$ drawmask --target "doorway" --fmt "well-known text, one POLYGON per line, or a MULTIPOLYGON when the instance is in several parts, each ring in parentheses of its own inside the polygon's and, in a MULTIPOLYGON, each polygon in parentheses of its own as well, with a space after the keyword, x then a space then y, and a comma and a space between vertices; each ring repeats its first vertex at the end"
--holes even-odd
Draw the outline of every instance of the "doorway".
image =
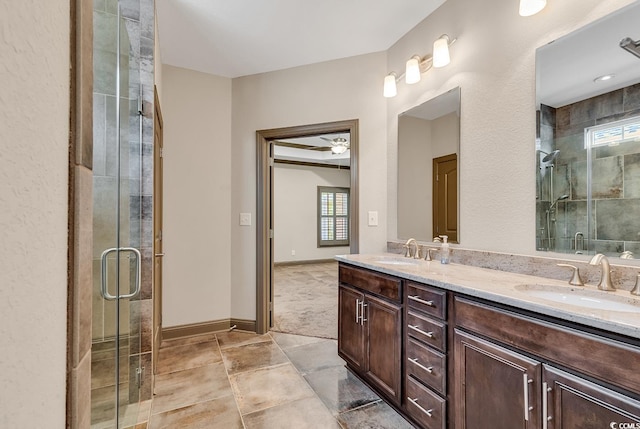
POLYGON ((274 238, 274 214, 273 210, 274 180, 274 140, 280 140, 334 133, 350 133, 350 193, 349 210, 351 215, 350 224, 350 230, 351 238, 349 248, 351 253, 358 253, 358 172, 358 119, 284 128, 257 131, 257 249, 256 272, 256 332, 261 333, 267 332, 273 324, 274 238))

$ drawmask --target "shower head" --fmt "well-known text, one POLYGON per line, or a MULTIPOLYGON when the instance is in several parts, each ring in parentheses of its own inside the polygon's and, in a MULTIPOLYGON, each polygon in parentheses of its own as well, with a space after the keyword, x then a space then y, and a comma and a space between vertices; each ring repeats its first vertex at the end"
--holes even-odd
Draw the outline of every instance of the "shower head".
POLYGON ((565 200, 569 198, 569 195, 565 194, 563 194, 554 201, 550 206, 547 211, 548 212, 549 212, 554 209, 555 205, 560 201, 565 200))
POLYGON ((636 41, 635 41, 628 37, 621 39, 619 46, 623 49, 629 52, 639 58, 640 58, 640 40, 636 41))
POLYGON ((553 162, 558 155, 560 151, 559 150, 555 150, 550 153, 548 153, 542 158, 542 162, 553 162))

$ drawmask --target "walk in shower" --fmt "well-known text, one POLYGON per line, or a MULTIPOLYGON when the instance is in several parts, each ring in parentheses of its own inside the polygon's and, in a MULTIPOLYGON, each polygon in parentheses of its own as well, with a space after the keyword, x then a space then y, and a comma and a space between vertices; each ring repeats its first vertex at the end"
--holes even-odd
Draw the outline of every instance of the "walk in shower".
MULTIPOLYGON (((607 121, 603 118, 593 118, 577 126, 571 123, 572 111, 574 119, 579 111, 588 112, 581 101, 571 105, 556 109, 543 105, 541 109, 540 129, 553 128, 553 133, 542 133, 537 152, 537 180, 536 241, 537 249, 567 253, 586 254, 604 253, 611 256, 640 257, 640 162, 640 105, 635 114, 625 119, 607 121)), ((640 97, 640 83, 623 91, 627 96, 640 97)))
POLYGON ((123 17, 121 3, 116 1, 94 2, 94 49, 93 138, 93 265, 91 419, 91 428, 120 428, 135 425, 137 420, 140 389, 144 366, 140 359, 141 335, 141 322, 138 307, 140 296, 142 260, 141 255, 141 215, 142 129, 140 72, 132 41, 136 36, 135 23, 123 17))
POLYGON ((604 254, 617 257, 640 259, 640 130, 640 31, 637 24, 640 20, 640 2, 636 1, 541 47, 536 50, 536 249, 567 253, 604 254))

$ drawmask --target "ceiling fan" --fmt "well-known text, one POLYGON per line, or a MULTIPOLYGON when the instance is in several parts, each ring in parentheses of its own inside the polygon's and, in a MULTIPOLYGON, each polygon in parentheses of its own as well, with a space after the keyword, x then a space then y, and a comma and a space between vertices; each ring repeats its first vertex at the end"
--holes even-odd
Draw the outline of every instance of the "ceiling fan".
POLYGON ((345 152, 349 149, 350 145, 349 141, 342 137, 336 137, 331 139, 324 137, 319 137, 322 139, 331 143, 331 150, 333 154, 341 154, 345 152))

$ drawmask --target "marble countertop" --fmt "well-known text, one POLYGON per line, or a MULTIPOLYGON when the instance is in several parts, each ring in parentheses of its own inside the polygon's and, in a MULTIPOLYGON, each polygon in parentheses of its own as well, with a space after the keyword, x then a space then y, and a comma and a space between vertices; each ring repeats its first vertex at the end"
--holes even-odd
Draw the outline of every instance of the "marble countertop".
POLYGON ((571 273, 567 270, 567 282, 546 278, 457 264, 442 264, 438 261, 428 261, 405 258, 398 254, 382 253, 372 254, 339 255, 334 258, 342 262, 418 282, 425 283, 445 289, 530 311, 635 338, 640 340, 640 298, 630 295, 628 291, 601 292, 593 284, 582 287, 570 286, 568 282, 571 273), (530 285, 534 289, 557 288, 573 289, 578 288, 583 290, 592 297, 597 298, 600 294, 620 301, 620 310, 605 310, 589 308, 561 303, 532 295, 521 285, 530 285), (639 305, 638 311, 629 311, 629 304, 639 305))

